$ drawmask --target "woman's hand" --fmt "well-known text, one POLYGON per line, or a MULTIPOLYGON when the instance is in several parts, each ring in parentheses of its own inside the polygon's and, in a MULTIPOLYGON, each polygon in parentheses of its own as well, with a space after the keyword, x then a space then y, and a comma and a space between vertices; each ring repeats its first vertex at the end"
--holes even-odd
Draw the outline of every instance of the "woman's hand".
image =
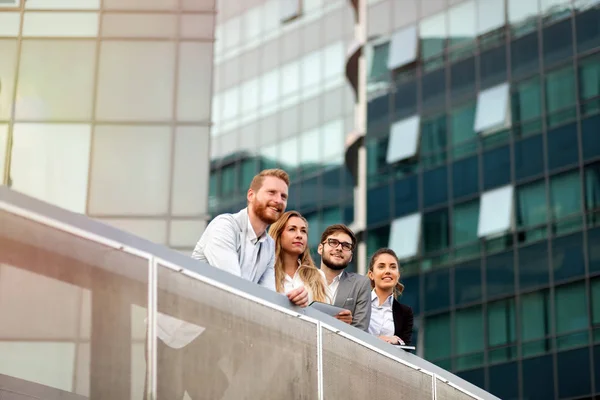
POLYGON ((377 337, 387 342, 388 343, 395 345, 405 345, 404 341, 397 336, 386 336, 382 335, 377 337))
POLYGON ((308 306, 309 303, 308 292, 304 286, 294 289, 287 293, 287 296, 290 301, 296 305, 300 307, 304 307, 308 306))

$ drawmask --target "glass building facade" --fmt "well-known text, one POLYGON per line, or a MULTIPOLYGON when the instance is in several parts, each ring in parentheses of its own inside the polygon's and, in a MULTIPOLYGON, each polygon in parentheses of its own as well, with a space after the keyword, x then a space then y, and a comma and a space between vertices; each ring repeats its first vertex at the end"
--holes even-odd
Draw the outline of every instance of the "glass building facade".
MULTIPOLYGON (((367 229, 363 236, 369 253, 383 246, 394 248, 402 259, 405 293, 401 301, 413 307, 418 354, 504 399, 588 399, 600 392, 600 100, 600 1, 592 0, 370 0, 368 13, 367 154, 367 229)), ((297 209, 309 218, 311 244, 315 246, 323 226, 336 222, 353 222, 353 179, 342 164, 344 137, 353 128, 353 95, 343 77, 344 50, 350 46, 354 21, 349 1, 258 1, 240 2, 221 0, 217 31, 209 209, 212 215, 245 207, 245 192, 252 176, 262 168, 281 166, 293 175, 288 209, 297 209)))
POLYGON ((352 178, 344 165, 345 134, 352 128, 354 115, 353 94, 344 77, 345 52, 353 38, 353 13, 346 0, 281 1, 277 0, 259 1, 220 0, 218 7, 215 50, 215 67, 209 208, 211 215, 237 211, 246 206, 246 193, 252 177, 262 169, 280 166, 290 173, 292 180, 288 208, 300 211, 308 220, 310 227, 309 241, 314 255, 323 226, 342 221, 350 224, 353 218, 353 188, 352 178))
POLYGON ((210 123, 215 10, 215 0, 0 0, 0 183, 18 191, 78 213, 82 213, 158 243, 189 252, 206 225, 208 200, 210 123))
POLYGON ((405 294, 401 300, 414 308, 419 349, 423 357, 504 399, 562 399, 591 398, 600 391, 600 99, 600 1, 541 0, 483 0, 433 1, 373 1, 370 7, 370 51, 368 125, 366 140, 368 179, 366 240, 369 254, 381 246, 393 247, 402 258, 405 294))

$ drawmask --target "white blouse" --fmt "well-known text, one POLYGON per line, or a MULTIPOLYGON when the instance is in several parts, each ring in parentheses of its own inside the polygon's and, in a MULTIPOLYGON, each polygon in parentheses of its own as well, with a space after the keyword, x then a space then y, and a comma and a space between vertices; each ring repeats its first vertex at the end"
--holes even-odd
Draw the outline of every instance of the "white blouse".
POLYGON ((392 308, 394 299, 392 294, 389 296, 384 303, 380 306, 378 297, 374 289, 371 293, 371 318, 368 330, 370 334, 378 336, 394 336, 395 327, 394 322, 392 308))
MULTIPOLYGON (((291 291, 300 287, 305 286, 304 283, 298 273, 298 269, 292 278, 287 274, 285 274, 283 285, 284 293, 288 294, 287 293, 291 291)), ((309 304, 314 300, 314 296, 310 287, 306 286, 308 294, 308 298, 309 304)), ((324 272, 320 270, 318 270, 323 280, 325 287, 327 287, 326 278, 324 272)), ((326 299, 326 303, 330 303, 329 299, 326 299)))

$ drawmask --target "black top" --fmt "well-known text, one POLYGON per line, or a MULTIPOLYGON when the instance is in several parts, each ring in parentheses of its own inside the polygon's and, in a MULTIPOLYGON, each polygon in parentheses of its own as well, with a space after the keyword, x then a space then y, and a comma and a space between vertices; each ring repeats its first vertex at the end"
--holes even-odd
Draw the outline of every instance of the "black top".
POLYGON ((395 298, 392 307, 393 316, 395 329, 394 330, 394 334, 402 339, 406 345, 410 345, 412 336, 413 324, 413 312, 411 307, 399 303, 395 298))

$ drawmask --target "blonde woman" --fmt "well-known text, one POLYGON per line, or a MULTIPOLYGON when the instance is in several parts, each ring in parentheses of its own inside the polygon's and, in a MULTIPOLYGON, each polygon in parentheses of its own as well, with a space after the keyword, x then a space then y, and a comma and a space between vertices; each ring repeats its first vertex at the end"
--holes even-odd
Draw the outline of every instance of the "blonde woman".
POLYGON ((309 304, 313 301, 332 303, 327 295, 325 274, 316 267, 310 255, 308 244, 308 224, 305 218, 299 213, 295 211, 288 211, 283 214, 278 221, 272 224, 269 229, 269 235, 275 240, 275 261, 274 266, 276 291, 280 293, 287 293, 304 285, 308 293, 309 304))

